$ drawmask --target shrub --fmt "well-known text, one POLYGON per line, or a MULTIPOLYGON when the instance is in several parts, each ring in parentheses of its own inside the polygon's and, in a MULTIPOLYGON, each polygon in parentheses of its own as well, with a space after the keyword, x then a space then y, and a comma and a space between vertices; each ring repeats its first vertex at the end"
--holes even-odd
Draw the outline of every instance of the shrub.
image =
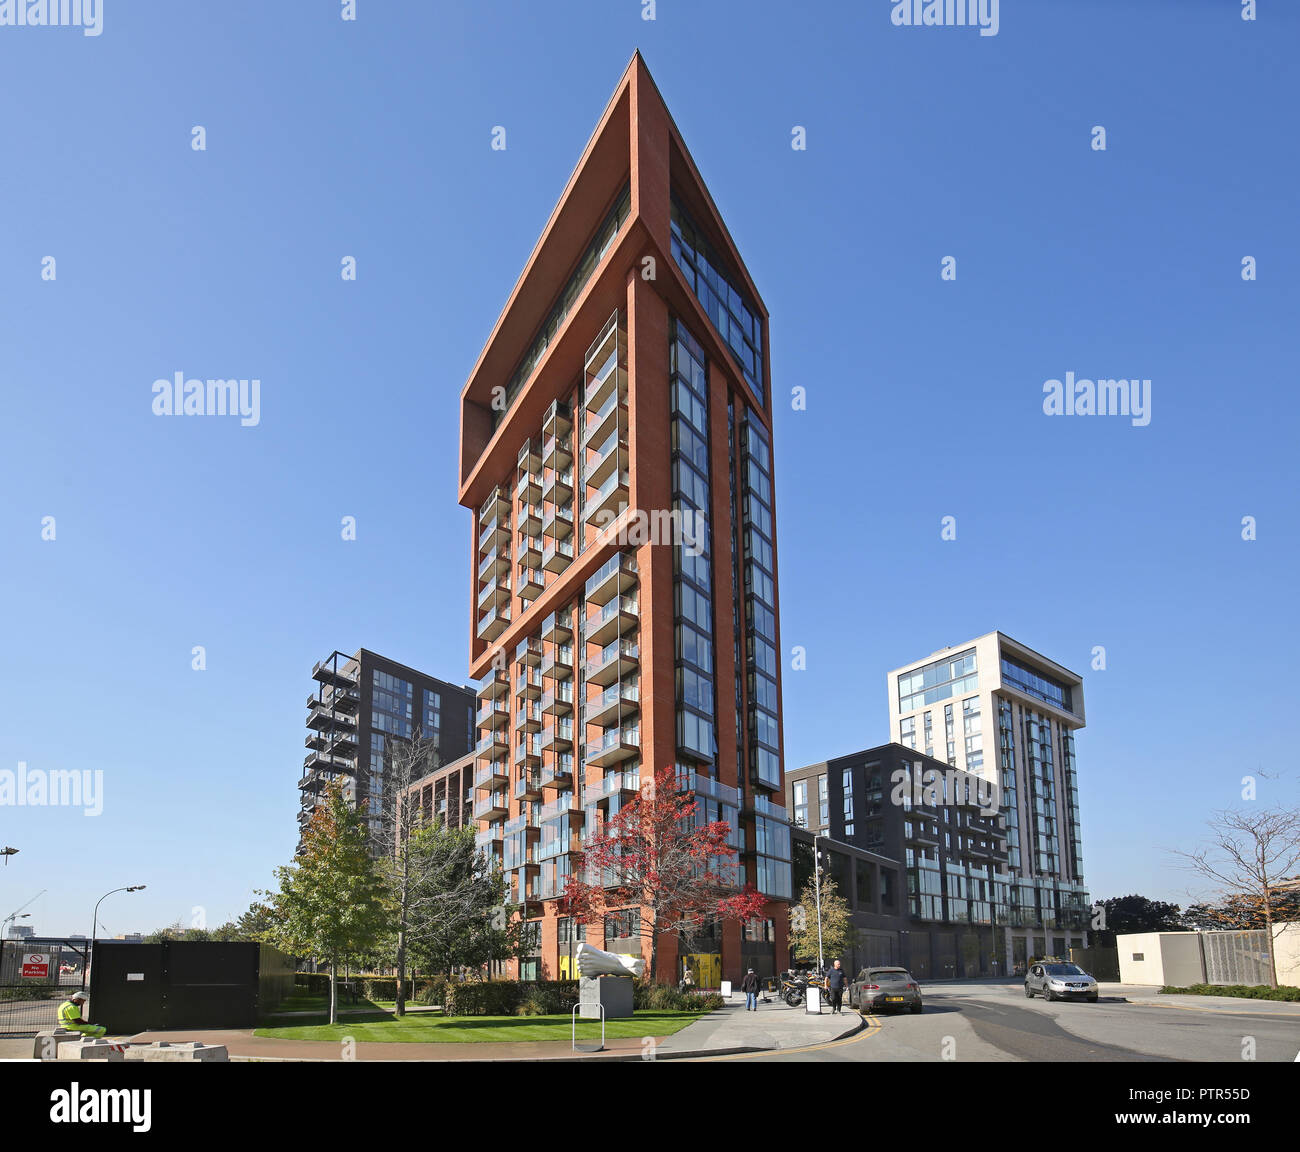
POLYGON ((417 1002, 426 1005, 444 1006, 446 1002, 448 982, 445 976, 436 976, 418 981, 413 999, 417 1002))
POLYGON ((578 984, 573 981, 548 981, 526 982, 496 980, 450 983, 446 986, 445 1007, 448 1015, 554 1015, 570 1012, 578 999, 578 984))
POLYGON ((1185 987, 1165 986, 1160 990, 1165 994, 1183 994, 1227 996, 1289 1002, 1300 1002, 1300 987, 1288 986, 1279 986, 1276 990, 1267 985, 1219 985, 1198 984, 1185 987))
POLYGON ((329 995, 329 973, 314 973, 300 972, 295 974, 295 988, 300 989, 311 995, 329 995))
POLYGON ((639 982, 634 985, 634 1008, 641 1010, 666 1011, 713 1011, 724 1006, 725 1002, 719 994, 710 992, 682 992, 672 985, 662 984, 645 985, 639 982))

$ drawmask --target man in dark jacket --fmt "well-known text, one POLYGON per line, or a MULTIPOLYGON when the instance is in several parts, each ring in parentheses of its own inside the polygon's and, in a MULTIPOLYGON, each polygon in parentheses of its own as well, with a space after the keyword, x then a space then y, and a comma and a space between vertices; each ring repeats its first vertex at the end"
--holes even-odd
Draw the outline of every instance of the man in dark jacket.
POLYGON ((841 961, 836 959, 832 968, 827 974, 826 982, 833 1014, 842 1014, 842 999, 847 980, 847 975, 842 968, 841 961))
POLYGON ((740 988, 746 995, 746 1011, 757 1011, 757 999, 760 988, 760 980, 751 966, 740 984, 740 988))

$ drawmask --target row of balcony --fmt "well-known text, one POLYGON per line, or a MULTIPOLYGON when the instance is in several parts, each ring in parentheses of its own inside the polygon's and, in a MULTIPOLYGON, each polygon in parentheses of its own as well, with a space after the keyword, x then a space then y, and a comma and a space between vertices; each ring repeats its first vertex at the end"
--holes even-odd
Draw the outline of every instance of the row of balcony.
POLYGON ((316 662, 313 667, 312 678, 325 685, 329 685, 338 688, 354 688, 358 687, 357 674, 358 670, 355 662, 351 661, 341 664, 337 664, 332 660, 316 662))

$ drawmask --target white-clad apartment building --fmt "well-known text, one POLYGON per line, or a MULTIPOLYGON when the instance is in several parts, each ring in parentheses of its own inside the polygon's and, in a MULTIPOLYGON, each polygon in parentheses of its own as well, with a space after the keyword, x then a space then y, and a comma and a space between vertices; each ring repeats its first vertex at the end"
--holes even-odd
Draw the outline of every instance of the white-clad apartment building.
POLYGON ((1030 956, 1068 955, 1068 947, 1086 945, 1090 911, 1083 879, 1075 732, 1085 726, 1082 677, 999 632, 993 632, 945 649, 888 673, 891 740, 964 770, 997 781, 1007 837, 1008 871, 1005 903, 999 898, 994 913, 998 926, 1004 926, 1007 960, 1019 970, 1030 956))

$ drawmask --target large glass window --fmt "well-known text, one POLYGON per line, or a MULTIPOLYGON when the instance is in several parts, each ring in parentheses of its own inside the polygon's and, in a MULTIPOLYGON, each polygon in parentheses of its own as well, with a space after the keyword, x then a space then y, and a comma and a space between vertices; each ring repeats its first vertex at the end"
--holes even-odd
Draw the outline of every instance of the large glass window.
POLYGON ((724 270, 725 266, 674 196, 671 209, 671 244, 672 256, 719 334, 736 356, 746 380, 760 401, 764 399, 761 323, 756 310, 737 288, 738 278, 724 270))

